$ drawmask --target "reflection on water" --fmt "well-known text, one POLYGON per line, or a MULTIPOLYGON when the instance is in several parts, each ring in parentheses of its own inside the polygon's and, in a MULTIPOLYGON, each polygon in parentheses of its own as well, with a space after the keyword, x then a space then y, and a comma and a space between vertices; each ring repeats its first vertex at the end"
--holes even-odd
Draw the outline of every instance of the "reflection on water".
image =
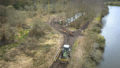
POLYGON ((106 43, 105 52, 103 57, 104 59, 99 66, 99 68, 120 68, 120 7, 116 6, 109 6, 109 14, 105 17, 103 18, 104 28, 102 30, 102 34, 105 38, 106 39, 106 43))

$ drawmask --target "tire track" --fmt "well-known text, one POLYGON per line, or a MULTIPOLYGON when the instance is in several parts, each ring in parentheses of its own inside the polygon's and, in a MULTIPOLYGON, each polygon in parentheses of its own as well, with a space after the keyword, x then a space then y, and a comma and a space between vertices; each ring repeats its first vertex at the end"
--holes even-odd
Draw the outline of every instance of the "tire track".
MULTIPOLYGON (((63 34, 64 38, 64 41, 62 45, 61 44, 61 48, 64 44, 68 44, 71 45, 72 48, 72 44, 73 45, 75 41, 78 36, 82 36, 81 31, 86 29, 88 27, 89 23, 89 22, 84 25, 82 25, 84 26, 79 29, 73 32, 72 32, 68 30, 64 27, 63 26, 58 24, 60 22, 57 22, 53 20, 50 22, 49 21, 50 26, 54 28, 56 30, 62 34, 63 34)), ((67 64, 63 64, 59 62, 59 60, 55 61, 54 62, 51 66, 50 68, 67 68, 67 64)))

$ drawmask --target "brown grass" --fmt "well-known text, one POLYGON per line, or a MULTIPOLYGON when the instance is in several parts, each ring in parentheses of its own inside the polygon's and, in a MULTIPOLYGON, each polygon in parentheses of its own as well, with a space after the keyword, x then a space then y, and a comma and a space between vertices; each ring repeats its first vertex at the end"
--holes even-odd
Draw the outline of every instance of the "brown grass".
POLYGON ((84 57, 85 59, 85 49, 82 47, 84 47, 82 42, 85 42, 83 40, 84 38, 83 37, 79 37, 76 41, 73 47, 72 46, 72 51, 71 56, 72 54, 71 59, 71 60, 68 66, 68 68, 82 68, 83 63, 85 62, 84 57))

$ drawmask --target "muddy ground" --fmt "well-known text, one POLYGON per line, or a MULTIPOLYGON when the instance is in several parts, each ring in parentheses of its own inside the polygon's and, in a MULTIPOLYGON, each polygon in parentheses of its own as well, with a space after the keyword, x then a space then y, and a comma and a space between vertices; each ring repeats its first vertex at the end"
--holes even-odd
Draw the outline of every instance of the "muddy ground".
MULTIPOLYGON (((75 30, 77 31, 71 31, 69 30, 64 26, 57 23, 60 23, 53 20, 49 23, 55 30, 56 30, 62 34, 63 34, 64 38, 64 41, 62 46, 61 44, 61 48, 64 44, 68 44, 72 46, 70 47, 72 47, 74 43, 79 36, 82 36, 81 31, 87 28, 89 24, 89 22, 84 25, 79 29, 75 30)), ((58 61, 55 61, 50 68, 67 68, 67 64, 62 64, 58 61)))

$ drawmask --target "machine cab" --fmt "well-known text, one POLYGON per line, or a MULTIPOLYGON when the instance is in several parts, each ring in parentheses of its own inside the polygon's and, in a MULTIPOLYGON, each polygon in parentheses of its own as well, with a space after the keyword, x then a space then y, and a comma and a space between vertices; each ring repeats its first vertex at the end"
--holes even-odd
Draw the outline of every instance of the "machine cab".
POLYGON ((62 56, 63 58, 67 58, 70 57, 70 52, 71 48, 70 50, 70 45, 64 45, 62 51, 62 56))
POLYGON ((63 47, 63 50, 70 51, 70 45, 66 45, 66 43, 63 47))

